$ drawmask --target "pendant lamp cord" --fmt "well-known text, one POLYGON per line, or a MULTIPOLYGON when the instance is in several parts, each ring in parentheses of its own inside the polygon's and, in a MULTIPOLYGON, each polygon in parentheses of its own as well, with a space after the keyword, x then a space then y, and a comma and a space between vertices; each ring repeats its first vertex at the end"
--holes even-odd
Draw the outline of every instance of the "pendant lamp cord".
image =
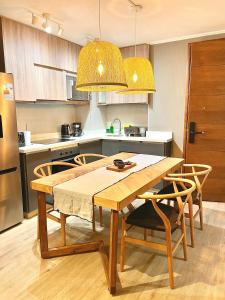
POLYGON ((101 41, 101 0, 99 0, 99 38, 101 41))
POLYGON ((134 7, 135 11, 135 15, 134 30, 134 39, 135 37, 134 46, 134 50, 135 56, 136 58, 136 42, 137 28, 137 12, 138 8, 136 6, 134 7))

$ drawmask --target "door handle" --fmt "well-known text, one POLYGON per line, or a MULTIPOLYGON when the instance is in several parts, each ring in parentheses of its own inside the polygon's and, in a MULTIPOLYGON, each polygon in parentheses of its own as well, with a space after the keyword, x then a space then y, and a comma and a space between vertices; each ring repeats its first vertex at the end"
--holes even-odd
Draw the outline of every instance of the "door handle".
POLYGON ((190 122, 189 127, 189 143, 194 143, 195 141, 195 135, 198 134, 204 134, 207 132, 203 131, 198 131, 194 130, 196 129, 196 123, 194 122, 190 122))

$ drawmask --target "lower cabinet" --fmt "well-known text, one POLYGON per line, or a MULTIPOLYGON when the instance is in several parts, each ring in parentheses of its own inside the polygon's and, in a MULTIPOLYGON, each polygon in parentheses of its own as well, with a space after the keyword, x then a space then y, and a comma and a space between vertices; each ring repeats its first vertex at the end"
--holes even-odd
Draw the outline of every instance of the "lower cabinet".
MULTIPOLYGON (((108 156, 114 155, 120 152, 121 152, 120 149, 120 141, 103 140, 102 143, 102 154, 108 156)), ((129 152, 131 152, 130 150, 129 152)))
POLYGON ((102 152, 103 154, 108 156, 116 154, 120 152, 130 152, 142 154, 159 155, 166 156, 170 156, 171 154, 171 142, 165 143, 152 143, 128 141, 121 141, 103 140, 102 143, 102 152))
MULTIPOLYGON (((98 154, 102 154, 102 144, 100 140, 98 141, 91 142, 79 144, 80 155, 81 154, 89 153, 98 154)), ((92 157, 86 159, 86 163, 88 163, 92 162, 96 160, 98 160, 98 158, 92 157)))
POLYGON ((23 204, 24 216, 28 218, 32 216, 32 212, 37 210, 37 192, 31 189, 30 184, 31 181, 37 179, 35 175, 33 173, 34 168, 39 165, 43 163, 45 163, 51 161, 51 152, 49 151, 43 151, 45 152, 40 152, 32 154, 27 154, 21 153, 20 155, 21 177, 22 186, 23 204), (31 213, 31 215, 28 214, 31 213))
POLYGON ((100 139, 99 141, 90 142, 86 143, 79 144, 79 146, 80 154, 89 153, 102 154, 102 147, 100 139))

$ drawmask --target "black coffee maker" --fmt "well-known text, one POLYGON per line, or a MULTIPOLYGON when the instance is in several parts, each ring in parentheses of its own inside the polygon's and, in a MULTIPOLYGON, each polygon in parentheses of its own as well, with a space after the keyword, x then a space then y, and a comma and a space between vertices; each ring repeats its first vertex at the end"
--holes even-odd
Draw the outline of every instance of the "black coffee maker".
POLYGON ((82 131, 81 124, 80 122, 76 122, 72 124, 72 129, 73 133, 71 134, 75 137, 78 137, 82 135, 82 131))

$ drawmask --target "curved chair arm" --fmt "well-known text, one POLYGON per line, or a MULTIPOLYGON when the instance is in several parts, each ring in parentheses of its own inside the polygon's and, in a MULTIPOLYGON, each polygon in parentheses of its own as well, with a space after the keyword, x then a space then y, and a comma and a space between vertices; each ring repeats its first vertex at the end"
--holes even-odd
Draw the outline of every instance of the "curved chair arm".
POLYGON ((196 188, 196 185, 194 181, 189 179, 179 178, 166 177, 162 179, 166 181, 167 181, 187 183, 190 184, 190 187, 185 189, 184 191, 167 194, 152 194, 148 192, 141 195, 138 195, 138 198, 141 199, 150 200, 150 199, 154 200, 163 199, 171 199, 184 196, 188 194, 193 192, 196 188))
POLYGON ((139 199, 143 199, 151 201, 156 212, 162 220, 166 229, 166 230, 170 230, 170 223, 168 219, 165 214, 161 211, 157 204, 157 200, 164 199, 176 198, 178 202, 179 209, 179 213, 177 219, 177 224, 179 225, 181 224, 180 220, 183 215, 184 208, 190 197, 192 197, 191 194, 196 188, 196 186, 195 182, 189 179, 177 178, 173 178, 165 177, 164 180, 172 182, 174 187, 175 193, 165 194, 157 194, 155 195, 148 192, 138 196, 139 199), (185 183, 190 185, 190 187, 186 187, 186 185, 184 191, 178 191, 176 184, 176 183, 183 184, 185 183), (186 198, 184 202, 182 202, 181 198, 182 196, 186 196, 186 198))
POLYGON ((36 167, 35 168, 33 172, 36 177, 41 178, 47 176, 52 175, 51 167, 54 166, 66 166, 72 168, 78 167, 77 166, 77 165, 71 163, 57 161, 53 162, 50 162, 39 165, 36 167), (47 175, 46 172, 44 170, 46 167, 47 169, 47 175), (40 170, 41 174, 39 172, 40 170))
POLYGON ((75 157, 74 158, 75 163, 81 166, 82 165, 86 164, 86 158, 91 157, 89 158, 93 157, 96 157, 100 159, 101 158, 106 158, 107 156, 100 154, 90 153, 86 153, 84 154, 80 154, 75 157))
POLYGON ((184 176, 185 177, 189 177, 200 176, 208 174, 212 171, 212 167, 208 165, 202 164, 183 164, 183 167, 188 167, 195 168, 195 167, 199 168, 203 168, 204 170, 199 171, 195 171, 195 169, 192 169, 192 172, 182 173, 175 173, 167 174, 167 176, 174 177, 180 177, 184 176))

